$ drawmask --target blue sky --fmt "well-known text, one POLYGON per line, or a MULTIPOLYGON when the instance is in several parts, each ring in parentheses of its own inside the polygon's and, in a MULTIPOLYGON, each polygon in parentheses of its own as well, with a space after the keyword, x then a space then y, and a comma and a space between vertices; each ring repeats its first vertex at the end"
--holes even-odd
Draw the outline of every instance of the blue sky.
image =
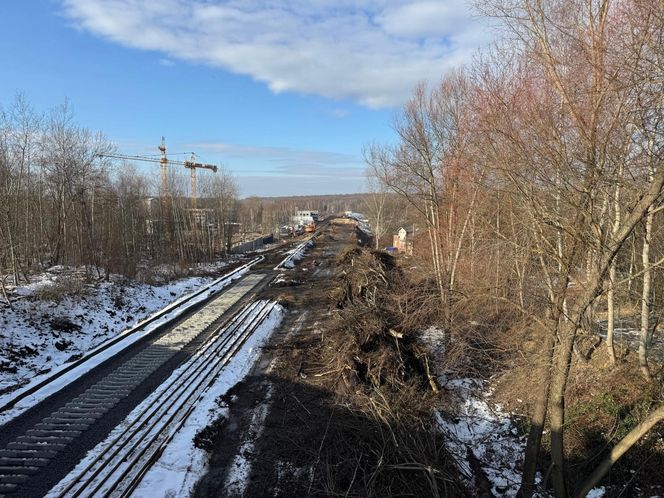
POLYGON ((3 28, 0 32, 0 50, 3 76, 0 80, 0 105, 8 105, 16 92, 22 92, 39 111, 48 109, 69 98, 80 124, 105 133, 124 154, 153 154, 163 134, 171 152, 195 151, 202 160, 224 164, 236 176, 242 195, 290 195, 357 192, 365 189, 362 147, 371 141, 392 142, 391 118, 419 80, 436 81, 447 68, 468 61, 477 48, 488 42, 486 30, 472 18, 462 1, 309 0, 159 0, 34 0, 0 3, 3 28))

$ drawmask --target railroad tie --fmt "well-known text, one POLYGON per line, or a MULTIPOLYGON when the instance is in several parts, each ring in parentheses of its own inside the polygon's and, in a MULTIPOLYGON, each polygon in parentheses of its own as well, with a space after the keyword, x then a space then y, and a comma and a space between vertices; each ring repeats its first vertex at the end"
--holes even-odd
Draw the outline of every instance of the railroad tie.
POLYGON ((149 345, 85 391, 51 413, 23 434, 19 435, 3 449, 0 448, 0 498, 4 495, 17 496, 21 486, 31 480, 73 441, 81 435, 131 393, 153 373, 205 330, 263 279, 265 275, 250 275, 237 285, 214 299, 204 307, 165 334, 153 341, 149 345))

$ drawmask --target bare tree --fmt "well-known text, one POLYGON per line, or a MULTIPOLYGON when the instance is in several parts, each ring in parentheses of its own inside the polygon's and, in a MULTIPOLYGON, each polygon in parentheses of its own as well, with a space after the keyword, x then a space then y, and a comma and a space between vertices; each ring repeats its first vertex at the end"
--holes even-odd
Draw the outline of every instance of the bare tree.
POLYGON ((365 206, 364 211, 369 219, 374 238, 374 245, 377 250, 381 245, 381 241, 389 232, 393 227, 393 220, 394 214, 390 208, 390 193, 378 178, 370 175, 367 178, 368 194, 365 200, 365 206))
MULTIPOLYGON (((500 16, 519 41, 519 81, 536 80, 538 88, 528 93, 546 110, 547 116, 519 103, 523 98, 523 85, 501 95, 495 94, 494 105, 516 115, 506 124, 494 120, 489 127, 496 129, 494 151, 506 140, 511 150, 506 157, 495 157, 500 166, 508 157, 512 164, 500 171, 533 221, 540 249, 549 253, 545 258, 556 264, 548 271, 555 276, 551 290, 552 341, 545 346, 551 359, 550 367, 543 370, 543 392, 535 412, 539 415, 529 439, 521 495, 532 495, 532 481, 547 404, 551 428, 552 476, 556 496, 567 496, 563 439, 565 424, 565 390, 577 334, 602 290, 602 284, 614 259, 631 233, 660 198, 664 177, 656 170, 645 187, 640 187, 642 163, 632 144, 625 148, 625 140, 638 143, 643 137, 630 132, 631 123, 642 109, 638 97, 649 90, 630 77, 641 70, 641 56, 632 50, 634 40, 629 40, 629 46, 620 46, 630 33, 644 33, 624 27, 621 7, 608 1, 543 3, 525 0, 493 3, 491 14, 500 16), (622 174, 621 168, 629 172, 639 196, 624 208, 625 217, 615 216, 612 228, 606 223, 611 187, 622 174)), ((514 79, 505 78, 505 82, 514 86, 514 79)))

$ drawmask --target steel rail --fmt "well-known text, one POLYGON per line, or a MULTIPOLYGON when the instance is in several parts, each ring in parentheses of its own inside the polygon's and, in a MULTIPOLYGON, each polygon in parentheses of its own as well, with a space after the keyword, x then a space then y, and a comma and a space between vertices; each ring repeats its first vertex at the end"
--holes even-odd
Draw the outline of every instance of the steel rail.
POLYGON ((327 218, 318 226, 313 234, 296 246, 290 254, 277 265, 272 269, 276 270, 287 269, 284 265, 293 260, 300 252, 305 250, 308 244, 311 242, 315 243, 315 239, 323 233, 323 229, 327 227, 330 224, 331 218, 327 218))
MULTIPOLYGON (((116 457, 119 453, 132 439, 126 439, 136 436, 141 429, 154 417, 158 415, 160 410, 164 407, 164 403, 170 400, 178 391, 174 390, 184 386, 198 371, 191 370, 186 377, 180 377, 163 389, 162 394, 173 388, 171 392, 164 401, 156 396, 125 429, 122 433, 118 435, 110 442, 102 453, 85 467, 76 477, 58 496, 78 496, 86 489, 85 485, 91 484, 110 460, 116 457), (88 477, 84 486, 71 495, 67 495, 95 466, 98 462, 102 462, 101 467, 97 469, 88 477), (103 458, 107 456, 110 458, 104 462, 103 458), (139 423, 138 427, 134 428, 139 423), (111 451, 109 456, 108 451, 111 451)), ((235 329, 231 327, 241 325, 241 319, 254 309, 250 305, 244 309, 230 320, 228 324, 220 326, 216 332, 222 329, 226 333, 222 338, 235 329)), ((206 353, 212 345, 219 340, 221 336, 215 336, 201 347, 206 353)), ((166 411, 173 406, 169 405, 166 411)))
MULTIPOLYGON (((125 478, 138 466, 138 471, 130 481, 129 486, 132 490, 125 488, 119 496, 129 496, 149 469, 157 459, 159 452, 163 450, 164 444, 175 435, 178 429, 185 421, 195 406, 195 402, 204 392, 234 356, 251 334, 267 316, 276 303, 266 302, 259 313, 252 318, 250 323, 246 325, 238 335, 234 335, 235 340, 222 355, 222 361, 217 363, 217 368, 214 367, 214 361, 219 355, 213 352, 207 363, 213 365, 212 369, 202 373, 200 379, 192 390, 196 395, 196 400, 191 401, 192 395, 187 391, 183 391, 180 397, 170 406, 169 410, 179 401, 183 401, 172 412, 160 430, 145 435, 150 438, 147 444, 142 445, 141 449, 128 465, 124 466, 120 476, 115 478, 110 489, 105 490, 101 496, 108 497, 112 496, 119 486, 125 483, 125 478), (139 465, 141 459, 163 435, 165 439, 154 449, 143 464, 139 465), (170 426, 175 422, 175 427, 170 426), (189 406, 184 410, 188 402, 189 406)), ((129 454, 118 462, 111 476, 132 455, 133 449, 129 454)), ((95 492, 102 487, 98 486, 90 496, 97 496, 95 492)), ((170 413, 167 409, 166 414, 170 413)))
MULTIPOLYGON (((121 498, 129 498, 147 472, 158 459, 168 444, 179 430, 196 406, 196 402, 202 398, 206 390, 210 387, 225 365, 227 365, 248 339, 251 335, 263 322, 274 308, 277 302, 270 302, 261 312, 260 316, 256 317, 253 325, 247 329, 237 341, 232 346, 233 350, 225 355, 219 367, 209 376, 205 385, 201 389, 196 399, 189 404, 189 406, 172 428, 171 427, 165 438, 152 452, 143 464, 139 468, 138 472, 130 480, 128 485, 120 495, 121 498)), ((117 482, 122 483, 131 470, 137 466, 133 465, 128 467, 125 472, 117 482)), ((172 418, 181 411, 184 404, 173 414, 172 418)), ((156 434, 151 443, 152 445, 158 439, 156 434)), ((141 453, 145 454, 148 447, 141 453)), ((135 462, 140 460, 136 457, 135 462)))
MULTIPOLYGON (((97 463, 103 462, 103 458, 107 456, 111 459, 116 457, 123 448, 127 445, 130 440, 126 438, 131 431, 130 437, 135 436, 138 432, 146 423, 159 413, 160 408, 163 408, 164 402, 169 400, 177 391, 172 391, 165 401, 156 396, 125 429, 122 433, 116 436, 102 453, 83 469, 76 477, 58 496, 63 497, 93 469, 97 463), (154 409, 148 416, 147 420, 143 418, 154 406, 154 409), (124 438, 125 444, 118 445, 124 438), (108 451, 112 450, 109 457, 108 451), (140 423, 136 429, 132 429, 140 423)), ((224 329, 224 332, 233 330, 230 328, 241 321, 242 316, 252 311, 245 308, 230 320, 226 326, 222 325, 217 330, 224 329)), ((180 378, 165 387, 162 391, 167 392, 169 388, 177 389, 185 385, 196 371, 191 371, 188 376, 180 378)), ((90 483, 96 478, 107 463, 102 463, 102 466, 94 471, 87 479, 86 484, 90 483)), ((218 340, 219 335, 206 342, 201 349, 208 350, 212 344, 218 340)), ((85 490, 85 486, 75 492, 72 496, 77 496, 85 490)))
MULTIPOLYGON (((173 311, 181 308, 185 311, 195 304, 200 304, 206 301, 201 301, 185 307, 182 306, 226 280, 231 279, 236 275, 263 260, 265 256, 259 256, 228 273, 209 284, 177 300, 131 328, 122 332, 115 337, 103 343, 77 360, 70 363, 65 367, 58 370, 42 381, 24 390, 0 407, 0 413, 10 409, 22 400, 44 388, 59 378, 87 362, 94 357, 112 347, 129 336, 144 329, 151 324, 173 311)), ((180 316, 176 315, 173 319, 158 326, 153 330, 149 332, 147 337, 158 333, 180 316)), ((208 301, 222 289, 209 295, 208 301)))
POLYGON ((135 488, 194 408, 196 402, 260 324, 264 321, 277 303, 269 301, 260 301, 249 304, 224 324, 218 326, 212 337, 203 345, 185 368, 186 374, 178 377, 165 386, 122 432, 115 437, 62 491, 58 492, 58 497, 75 497, 85 494, 89 496, 110 496, 123 482, 159 438, 163 438, 130 481, 121 496, 125 496, 135 488), (149 440, 127 465, 126 460, 131 459, 136 447, 149 440), (122 475, 110 482, 120 468, 122 475), (100 475, 108 466, 113 467, 98 479, 100 475), (120 453, 130 444, 129 452, 120 453), (97 493, 106 486, 102 494, 97 493), (154 424, 149 423, 155 418, 154 424), (175 428, 171 427, 175 421, 175 428))
POLYGON ((314 234, 296 246, 296 248, 292 250, 292 252, 276 266, 275 265, 274 270, 288 269, 284 266, 288 263, 294 260, 294 258, 306 250, 310 243, 314 242, 318 234, 314 234))

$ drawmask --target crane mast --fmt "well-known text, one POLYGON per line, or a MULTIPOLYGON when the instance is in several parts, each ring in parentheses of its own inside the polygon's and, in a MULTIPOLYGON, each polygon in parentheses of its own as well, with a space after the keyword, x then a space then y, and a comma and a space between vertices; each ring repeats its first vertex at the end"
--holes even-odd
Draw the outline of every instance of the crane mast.
POLYGON ((169 190, 168 181, 167 169, 168 165, 168 160, 166 156, 166 151, 165 138, 162 136, 161 142, 158 148, 161 153, 160 160, 159 160, 161 172, 161 194, 162 204, 168 201, 165 201, 168 197, 169 190))
POLYGON ((196 163, 196 158, 194 153, 191 153, 191 161, 184 161, 184 167, 190 169, 191 194, 192 198, 192 208, 196 209, 197 195, 197 188, 196 169, 208 169, 216 173, 217 171, 217 166, 209 164, 196 163))

